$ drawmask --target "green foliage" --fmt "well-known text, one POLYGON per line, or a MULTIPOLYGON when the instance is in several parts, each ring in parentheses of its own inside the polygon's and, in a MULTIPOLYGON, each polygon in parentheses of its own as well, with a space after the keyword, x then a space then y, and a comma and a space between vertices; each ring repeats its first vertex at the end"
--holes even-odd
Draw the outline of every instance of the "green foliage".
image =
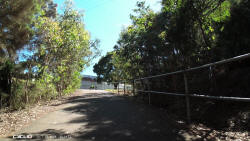
POLYGON ((13 60, 16 53, 16 50, 23 48, 23 47, 30 39, 32 35, 32 31, 31 26, 34 20, 34 15, 38 13, 41 7, 44 2, 44 0, 14 0, 16 1, 8 0, 1 0, 0 3, 0 55, 3 57, 8 57, 13 60))
POLYGON ((249 27, 250 19, 248 15, 250 14, 250 1, 248 0, 243 0, 239 3, 236 3, 232 5, 230 13, 231 17, 228 19, 226 21, 220 33, 219 31, 219 35, 217 43, 218 44, 218 48, 216 48, 215 52, 218 57, 218 59, 222 59, 236 56, 242 54, 249 53, 250 51, 250 45, 249 47, 250 41, 250 35, 249 33, 250 29, 249 27))
POLYGON ((66 1, 64 7, 62 14, 57 14, 56 5, 50 0, 18 0, 14 2, 8 0, 6 1, 0 1, 0 19, 1 17, 0 26, 0 53, 1 57, 0 64, 0 83, 1 103, 8 103, 0 105, 10 106, 14 109, 22 108, 27 104, 36 102, 43 99, 48 100, 56 98, 60 96, 72 93, 76 89, 80 87, 81 81, 81 77, 80 73, 99 52, 97 48, 99 41, 90 41, 90 34, 85 30, 83 20, 83 14, 73 8, 73 5, 71 1, 66 1), (29 56, 18 56, 17 51, 24 49, 32 54, 29 56), (26 58, 23 62, 18 61, 18 57, 26 58))
MULTIPOLYGON (((155 75, 187 68, 193 67, 250 52, 249 47, 249 29, 247 25, 250 24, 249 19, 249 0, 208 0, 204 1, 182 0, 162 0, 162 11, 156 14, 146 6, 144 2, 138 2, 137 5, 138 8, 134 10, 134 14, 130 16, 132 25, 129 26, 121 31, 120 37, 115 46, 112 54, 109 53, 99 60, 98 64, 95 65, 95 71, 100 78, 111 81, 128 80, 146 76, 155 75)), ((149 87, 161 87, 163 90, 167 81, 159 79, 160 80, 153 80, 149 87)))
POLYGON ((55 86, 56 90, 60 96, 64 94, 68 94, 75 89, 79 87, 81 81, 80 73, 84 67, 90 60, 88 59, 92 54, 90 42, 90 38, 88 32, 84 29, 84 25, 82 21, 82 14, 72 8, 72 4, 68 1, 66 1, 64 10, 63 14, 54 19, 47 17, 43 17, 39 18, 36 26, 38 30, 37 31, 37 35, 39 39, 43 43, 39 44, 38 50, 35 55, 36 60, 38 64, 38 73, 39 77, 45 77, 41 79, 43 80, 50 81, 45 83, 50 83, 55 86))
POLYGON ((112 62, 112 58, 113 52, 109 52, 109 53, 101 58, 98 63, 93 66, 94 70, 93 70, 98 76, 98 81, 104 81, 111 82, 116 80, 113 80, 111 75, 112 75, 114 67, 112 62))

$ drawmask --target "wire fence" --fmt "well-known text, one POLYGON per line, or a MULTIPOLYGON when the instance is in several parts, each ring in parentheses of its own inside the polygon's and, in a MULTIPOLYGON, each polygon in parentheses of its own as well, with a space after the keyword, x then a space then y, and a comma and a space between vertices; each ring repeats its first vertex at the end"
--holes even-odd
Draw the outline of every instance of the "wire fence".
MULTIPOLYGON (((144 93, 148 95, 148 103, 151 104, 151 95, 153 94, 166 95, 180 97, 185 97, 186 113, 187 121, 189 122, 191 121, 190 106, 190 97, 192 97, 204 99, 221 100, 226 101, 233 101, 250 102, 250 98, 245 97, 225 96, 214 96, 207 94, 203 94, 203 92, 196 93, 192 93, 192 91, 190 91, 190 87, 192 90, 192 85, 188 85, 188 81, 192 79, 187 77, 188 73, 191 73, 195 71, 199 71, 204 72, 206 68, 210 73, 213 69, 213 67, 223 65, 228 63, 235 62, 249 58, 250 58, 250 53, 242 55, 216 62, 207 64, 200 66, 178 71, 162 74, 135 79, 130 82, 121 82, 124 83, 124 90, 123 88, 124 94, 126 90, 125 87, 126 83, 130 83, 131 85, 131 92, 134 96, 135 95, 139 93, 144 93), (153 78, 159 78, 172 76, 178 74, 178 75, 182 74, 183 76, 182 80, 183 84, 179 84, 179 88, 183 90, 178 92, 173 93, 171 92, 159 91, 156 87, 156 90, 147 90, 147 88, 145 88, 145 83, 138 86, 137 83, 142 83, 142 79, 144 81, 152 81, 153 78)), ((208 74, 210 78, 212 74, 208 73, 208 74)), ((120 89, 118 84, 118 94, 120 89)), ((122 83, 120 82, 114 82, 117 83, 122 83)), ((177 78, 180 79, 182 78, 177 78)))

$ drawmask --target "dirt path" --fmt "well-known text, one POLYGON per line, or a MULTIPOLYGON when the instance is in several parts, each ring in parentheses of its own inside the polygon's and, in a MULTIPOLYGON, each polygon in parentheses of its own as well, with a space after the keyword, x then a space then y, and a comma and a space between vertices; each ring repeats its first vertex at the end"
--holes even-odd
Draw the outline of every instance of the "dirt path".
POLYGON ((128 141, 132 140, 137 141, 150 141, 183 140, 183 138, 177 134, 176 134, 174 129, 168 122, 167 117, 163 116, 160 110, 147 105, 139 104, 122 97, 113 95, 108 92, 95 90, 89 91, 85 90, 81 90, 81 95, 70 98, 63 104, 59 105, 60 108, 33 122, 30 125, 15 133, 15 135, 31 135, 38 140, 46 140, 43 138, 54 140, 56 137, 64 140, 73 140, 96 141, 128 141))

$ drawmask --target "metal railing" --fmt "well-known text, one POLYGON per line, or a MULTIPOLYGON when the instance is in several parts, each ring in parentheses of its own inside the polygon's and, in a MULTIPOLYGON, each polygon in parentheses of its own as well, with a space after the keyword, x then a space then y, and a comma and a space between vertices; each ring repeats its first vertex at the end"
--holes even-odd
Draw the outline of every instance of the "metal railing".
POLYGON ((186 105, 187 119, 189 123, 191 121, 190 112, 190 97, 195 97, 199 98, 208 99, 225 100, 238 101, 250 102, 250 98, 239 97, 235 97, 217 96, 213 96, 198 94, 190 94, 188 88, 188 84, 187 80, 186 73, 189 72, 196 70, 200 70, 201 69, 210 67, 218 65, 224 64, 241 60, 248 58, 250 58, 250 53, 242 55, 216 62, 207 64, 197 67, 187 69, 173 72, 157 75, 140 78, 133 80, 133 93, 135 96, 135 85, 136 81, 141 80, 148 79, 165 76, 169 76, 177 74, 183 74, 183 78, 185 87, 185 94, 175 93, 161 92, 157 91, 153 91, 137 90, 137 92, 149 93, 148 94, 148 100, 149 104, 151 103, 151 99, 150 97, 151 93, 154 94, 161 94, 175 96, 182 96, 186 98, 186 105))
POLYGON ((213 66, 227 63, 236 61, 248 58, 250 58, 250 53, 246 54, 238 56, 228 59, 227 59, 220 61, 212 63, 206 64, 201 66, 188 69, 184 70, 182 70, 174 72, 167 73, 158 75, 150 76, 141 78, 135 79, 135 81, 145 79, 153 78, 157 77, 166 76, 172 75, 180 73, 188 72, 200 69, 209 67, 213 66))
POLYGON ((116 89, 115 87, 113 88, 117 90, 118 95, 119 94, 122 94, 122 93, 120 93, 122 90, 123 93, 124 94, 131 92, 130 93, 134 90, 133 89, 132 87, 135 87, 131 85, 133 81, 133 80, 129 81, 122 81, 110 82, 106 82, 111 84, 114 85, 116 84, 116 89))

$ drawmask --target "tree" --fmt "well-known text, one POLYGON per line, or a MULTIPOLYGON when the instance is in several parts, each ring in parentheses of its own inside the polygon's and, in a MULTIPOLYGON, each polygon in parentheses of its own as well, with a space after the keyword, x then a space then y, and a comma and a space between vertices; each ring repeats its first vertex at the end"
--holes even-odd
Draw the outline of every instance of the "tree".
MULTIPOLYGON (((40 78, 39 80, 42 84, 47 83, 51 84, 51 89, 56 89, 56 91, 60 95, 69 93, 80 85, 81 80, 80 73, 86 64, 87 65, 91 60, 91 56, 95 56, 94 52, 96 43, 91 42, 89 34, 84 28, 82 20, 83 15, 77 11, 73 9, 72 3, 66 0, 63 13, 54 19, 49 17, 43 17, 39 18, 39 22, 37 22, 37 26, 38 32, 37 31, 38 38, 41 43, 37 44, 39 47, 35 54, 38 68, 38 74, 40 78)), ((44 93, 50 93, 49 91, 44 93)))
POLYGON ((105 81, 110 82, 115 81, 111 78, 114 78, 110 75, 112 75, 112 72, 114 68, 112 61, 113 52, 108 52, 105 56, 101 57, 102 58, 98 61, 99 62, 95 64, 93 68, 94 68, 93 71, 97 74, 98 78, 97 76, 97 81, 102 82, 100 81, 105 81))
POLYGON ((241 2, 237 3, 237 1, 233 2, 230 12, 231 17, 226 20, 225 19, 224 25, 221 29, 218 36, 219 36, 217 42, 218 46, 219 47, 214 50, 214 54, 216 54, 217 58, 217 59, 221 59, 228 58, 244 54, 250 52, 250 46, 249 48, 250 41, 250 37, 249 33, 250 29, 248 25, 250 24, 250 19, 248 15, 250 14, 250 1, 246 0, 242 0, 241 2))
MULTIPOLYGON (((113 67, 112 72, 116 72, 117 76, 124 80, 128 80, 146 76, 155 75, 163 73, 175 71, 200 65, 217 60, 215 53, 218 47, 217 43, 219 35, 222 29, 224 29, 224 24, 230 16, 230 10, 232 1, 226 0, 211 0, 205 1, 183 0, 162 0, 162 9, 160 13, 155 13, 142 2, 137 2, 137 9, 134 10, 134 14, 130 16, 132 25, 128 26, 127 28, 122 30, 116 46, 114 47, 114 51, 112 58, 113 67)), ((160 78, 156 81, 151 81, 150 87, 158 87, 161 83, 163 89, 165 84, 170 82, 166 79, 160 78)), ((178 79, 173 76, 173 80, 175 83, 173 87, 176 87, 178 79)), ((102 72, 106 72, 105 67, 104 66, 102 72)), ((108 65, 101 63, 105 66, 108 65)), ((113 75, 109 75, 110 78, 113 75)))
MULTIPOLYGON (((1 96, 5 94, 9 95, 6 101, 10 101, 13 96, 13 92, 12 90, 14 86, 12 84, 14 75, 20 72, 16 72, 17 68, 17 64, 14 62, 17 58, 16 52, 21 49, 30 41, 33 32, 32 29, 32 25, 34 22, 35 16, 40 10, 42 6, 45 2, 44 0, 17 0, 15 1, 7 0, 4 1, 0 1, 0 20, 1 18, 0 25, 0 58, 1 56, 0 63, 0 88, 1 96)), ((1 97, 1 101, 3 100, 1 97)), ((6 102, 9 103, 11 102, 6 102)))
POLYGON ((56 10, 56 4, 54 4, 52 0, 22 0, 12 1, 8 0, 6 1, 0 1, 0 38, 0 83, 1 103, 6 103, 6 106, 12 106, 14 109, 22 107, 31 102, 35 102, 42 98, 49 99, 66 94, 70 93, 80 86, 81 82, 81 77, 80 73, 99 52, 97 48, 99 43, 99 40, 91 41, 89 33, 85 30, 83 20, 83 14, 74 9, 71 1, 66 1, 64 7, 62 14, 58 14, 56 10), (19 51, 28 53, 24 55, 19 52, 19 51))

